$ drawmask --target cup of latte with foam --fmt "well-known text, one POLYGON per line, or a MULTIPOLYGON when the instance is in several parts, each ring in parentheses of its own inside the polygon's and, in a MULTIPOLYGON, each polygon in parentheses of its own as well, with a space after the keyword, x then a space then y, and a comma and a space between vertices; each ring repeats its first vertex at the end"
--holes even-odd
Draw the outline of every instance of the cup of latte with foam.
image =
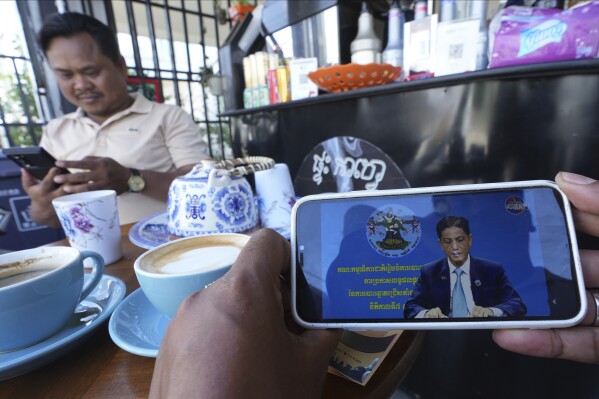
POLYGON ((185 238, 163 244, 148 251, 138 258, 134 263, 134 269, 136 276, 145 295, 155 308, 169 317, 173 317, 182 301, 189 295, 202 289, 224 275, 231 267, 250 237, 244 234, 228 233, 205 235, 185 238))
POLYGON ((42 247, 8 253, 0 256, 0 353, 24 348, 42 341, 58 332, 71 318, 78 303, 88 296, 100 281, 104 270, 104 260, 98 253, 87 251, 78 251, 72 247, 42 247), (88 258, 94 262, 89 280, 84 281, 84 268, 83 261, 88 258))

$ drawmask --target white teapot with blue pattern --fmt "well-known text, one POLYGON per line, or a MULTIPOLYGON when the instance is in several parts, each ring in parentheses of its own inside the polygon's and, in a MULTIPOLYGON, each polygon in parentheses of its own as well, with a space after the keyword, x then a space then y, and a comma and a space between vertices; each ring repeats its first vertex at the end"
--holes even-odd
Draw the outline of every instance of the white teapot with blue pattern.
POLYGON ((274 160, 263 157, 248 157, 222 161, 218 163, 211 161, 203 161, 192 169, 188 174, 178 177, 171 183, 168 195, 167 209, 168 221, 168 230, 171 235, 186 237, 206 234, 243 232, 252 228, 258 224, 259 216, 252 189, 244 175, 260 170, 265 170, 274 167, 274 160))

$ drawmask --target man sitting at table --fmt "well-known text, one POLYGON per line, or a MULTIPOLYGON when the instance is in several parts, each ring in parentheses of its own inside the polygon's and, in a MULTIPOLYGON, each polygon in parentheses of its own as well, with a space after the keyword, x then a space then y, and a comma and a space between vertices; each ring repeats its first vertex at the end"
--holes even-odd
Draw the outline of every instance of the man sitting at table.
POLYGON ((109 27, 94 18, 79 13, 63 13, 50 17, 39 32, 39 43, 66 99, 79 107, 76 111, 51 121, 44 129, 40 145, 56 158, 58 167, 69 168, 74 174, 59 174, 59 168, 54 168, 39 182, 26 171, 22 171, 22 185, 32 201, 30 215, 36 222, 56 227, 60 225, 51 203, 52 199, 68 194, 101 189, 114 189, 118 195, 119 218, 122 224, 130 223, 165 209, 169 185, 175 177, 187 173, 196 164, 209 157, 197 126, 189 115, 176 106, 151 102, 140 94, 129 95, 127 88, 127 67, 120 53, 116 36, 109 27))

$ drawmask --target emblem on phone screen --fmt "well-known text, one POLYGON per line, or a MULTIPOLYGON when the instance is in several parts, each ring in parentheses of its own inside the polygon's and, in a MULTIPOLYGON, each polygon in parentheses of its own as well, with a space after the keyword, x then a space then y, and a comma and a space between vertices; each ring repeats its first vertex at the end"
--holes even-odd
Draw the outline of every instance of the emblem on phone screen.
POLYGON ((420 239, 421 232, 420 221, 410 209, 401 205, 386 205, 375 210, 370 216, 367 222, 366 231, 367 239, 374 250, 383 255, 390 257, 400 257, 406 255, 415 249, 420 239))
POLYGON ((528 208, 527 203, 517 196, 509 196, 505 202, 505 208, 508 212, 512 214, 519 215, 525 212, 528 208))

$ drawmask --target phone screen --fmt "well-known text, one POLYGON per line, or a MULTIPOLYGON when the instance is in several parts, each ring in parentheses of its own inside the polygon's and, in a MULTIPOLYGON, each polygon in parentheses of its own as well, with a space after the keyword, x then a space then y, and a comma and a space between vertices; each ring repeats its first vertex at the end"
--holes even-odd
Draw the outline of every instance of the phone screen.
POLYGON ((390 195, 312 200, 298 204, 295 215, 295 233, 292 244, 295 252, 296 312, 301 319, 309 323, 413 322, 490 320, 480 313, 484 307, 484 315, 503 320, 568 320, 582 309, 570 237, 562 197, 558 191, 550 187, 527 188, 422 194, 390 195), (443 318, 430 319, 428 313, 435 308, 443 318))

